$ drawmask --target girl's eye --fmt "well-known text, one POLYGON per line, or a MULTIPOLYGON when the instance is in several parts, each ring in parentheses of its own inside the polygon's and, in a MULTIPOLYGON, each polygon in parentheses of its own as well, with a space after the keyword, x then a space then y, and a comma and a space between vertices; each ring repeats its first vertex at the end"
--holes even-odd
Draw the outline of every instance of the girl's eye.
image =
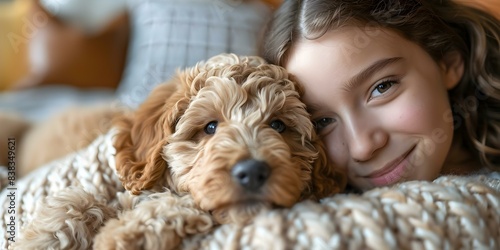
POLYGON ((275 120, 270 123, 270 127, 277 131, 279 133, 281 133, 285 131, 286 127, 286 125, 280 120, 275 120))
POLYGON ((218 121, 212 121, 210 122, 206 125, 204 130, 206 134, 212 135, 210 134, 215 134, 218 123, 218 121))
POLYGON ((320 119, 313 121, 314 126, 316 130, 316 131, 320 131, 326 127, 334 122, 334 119, 332 118, 320 118, 320 119))
POLYGON ((372 92, 371 94, 370 99, 376 97, 377 97, 385 93, 386 92, 398 82, 392 80, 388 80, 378 84, 376 86, 372 92))

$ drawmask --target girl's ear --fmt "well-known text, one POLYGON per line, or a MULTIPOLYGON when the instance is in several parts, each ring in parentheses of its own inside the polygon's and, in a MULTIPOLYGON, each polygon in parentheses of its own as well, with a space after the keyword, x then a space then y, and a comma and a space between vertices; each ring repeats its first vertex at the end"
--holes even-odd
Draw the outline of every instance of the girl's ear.
POLYGON ((442 70, 443 80, 445 85, 448 90, 453 89, 461 80, 464 73, 464 62, 462 57, 460 53, 456 51, 453 51, 446 54, 442 59, 439 65, 442 70))

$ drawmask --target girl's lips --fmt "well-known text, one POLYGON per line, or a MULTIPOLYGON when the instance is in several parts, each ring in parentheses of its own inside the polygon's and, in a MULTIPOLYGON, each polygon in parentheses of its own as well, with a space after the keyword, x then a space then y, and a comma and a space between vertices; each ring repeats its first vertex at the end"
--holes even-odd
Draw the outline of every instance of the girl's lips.
POLYGON ((393 161, 387 164, 384 168, 373 173, 366 177, 376 186, 385 186, 390 185, 399 181, 404 175, 407 170, 408 165, 410 165, 408 159, 411 152, 412 153, 415 146, 408 151, 404 154, 393 161))

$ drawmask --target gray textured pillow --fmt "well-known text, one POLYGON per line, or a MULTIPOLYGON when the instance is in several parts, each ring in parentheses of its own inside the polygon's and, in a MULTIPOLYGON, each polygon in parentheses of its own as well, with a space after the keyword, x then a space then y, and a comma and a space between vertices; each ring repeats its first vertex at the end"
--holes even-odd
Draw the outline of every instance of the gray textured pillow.
POLYGON ((126 68, 118 90, 119 98, 124 104, 135 108, 147 97, 154 86, 167 80, 172 76, 176 69, 194 65, 198 61, 205 60, 214 55, 225 52, 230 52, 242 55, 257 55, 259 43, 266 23, 272 15, 272 11, 267 5, 260 1, 227 0, 128 0, 132 23, 132 34, 126 68))

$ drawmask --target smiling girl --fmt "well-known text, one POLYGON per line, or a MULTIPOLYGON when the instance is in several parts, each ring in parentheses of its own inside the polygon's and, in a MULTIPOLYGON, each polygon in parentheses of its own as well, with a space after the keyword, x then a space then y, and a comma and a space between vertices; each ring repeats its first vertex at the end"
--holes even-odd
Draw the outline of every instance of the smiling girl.
POLYGON ((346 172, 351 187, 363 190, 410 180, 433 180, 441 174, 468 174, 499 169, 500 161, 500 25, 498 20, 484 12, 446 0, 438 1, 396 1, 287 0, 277 11, 267 36, 264 55, 269 62, 285 66, 305 88, 304 100, 308 107, 317 130, 328 149, 330 159, 346 172))

